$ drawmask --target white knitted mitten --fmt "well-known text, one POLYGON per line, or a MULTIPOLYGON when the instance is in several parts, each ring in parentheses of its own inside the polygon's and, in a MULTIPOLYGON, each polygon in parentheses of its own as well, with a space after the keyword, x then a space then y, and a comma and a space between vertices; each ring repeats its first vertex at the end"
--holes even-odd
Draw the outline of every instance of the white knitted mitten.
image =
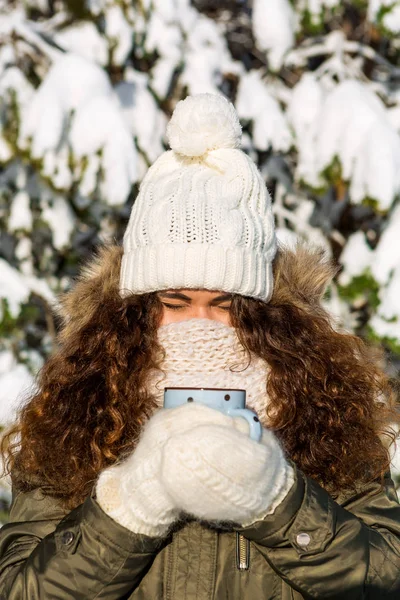
POLYGON ((161 466, 164 446, 169 439, 184 433, 195 427, 214 424, 233 430, 248 427, 244 418, 232 418, 220 412, 200 404, 193 404, 171 409, 161 409, 150 418, 143 429, 137 446, 131 455, 121 463, 111 466, 101 472, 96 485, 96 499, 103 510, 117 522, 133 532, 154 536, 164 536, 172 524, 179 516, 181 509, 169 495, 161 481, 161 466))
POLYGON ((202 425, 175 436, 166 443, 163 454, 162 481, 173 502, 186 513, 205 520, 230 521, 246 526, 274 511, 287 494, 294 482, 293 468, 285 459, 281 448, 275 436, 271 431, 264 429, 261 444, 249 438, 246 432, 247 424, 242 418, 240 427, 233 428, 217 424, 202 425))

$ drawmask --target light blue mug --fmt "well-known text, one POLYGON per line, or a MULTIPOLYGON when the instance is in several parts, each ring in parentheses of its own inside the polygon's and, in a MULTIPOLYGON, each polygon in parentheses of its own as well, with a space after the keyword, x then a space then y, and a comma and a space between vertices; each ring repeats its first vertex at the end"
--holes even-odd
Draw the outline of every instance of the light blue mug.
POLYGON ((262 426, 256 414, 249 409, 245 408, 246 404, 246 391, 239 389, 203 388, 178 388, 165 388, 164 395, 164 408, 175 408, 184 404, 192 402, 199 402, 224 413, 232 417, 240 416, 246 419, 249 425, 251 439, 260 442, 262 434, 262 426))

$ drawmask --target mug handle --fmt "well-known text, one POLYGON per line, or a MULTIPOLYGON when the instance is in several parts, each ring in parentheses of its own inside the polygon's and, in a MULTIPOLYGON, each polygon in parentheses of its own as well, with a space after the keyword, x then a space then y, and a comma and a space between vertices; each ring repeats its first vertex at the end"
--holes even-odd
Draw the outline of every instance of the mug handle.
POLYGON ((248 409, 234 408, 228 410, 227 414, 232 417, 240 416, 246 419, 249 425, 250 431, 250 438, 257 442, 260 442, 262 435, 262 426, 256 414, 252 411, 248 409))

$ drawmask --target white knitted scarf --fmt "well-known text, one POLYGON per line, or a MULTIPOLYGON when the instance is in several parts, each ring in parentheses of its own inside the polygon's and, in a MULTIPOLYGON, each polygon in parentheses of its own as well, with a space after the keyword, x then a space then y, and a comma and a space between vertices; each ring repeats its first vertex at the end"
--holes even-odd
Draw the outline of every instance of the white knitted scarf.
POLYGON ((157 399, 158 404, 162 407, 164 387, 201 387, 239 389, 246 389, 246 407, 255 411, 264 427, 267 426, 267 400, 266 387, 268 372, 268 367, 264 360, 252 354, 250 364, 246 352, 238 339, 235 329, 220 322, 208 319, 192 319, 162 326, 158 329, 158 338, 167 355, 161 365, 161 370, 155 371, 150 375, 150 391, 157 399))

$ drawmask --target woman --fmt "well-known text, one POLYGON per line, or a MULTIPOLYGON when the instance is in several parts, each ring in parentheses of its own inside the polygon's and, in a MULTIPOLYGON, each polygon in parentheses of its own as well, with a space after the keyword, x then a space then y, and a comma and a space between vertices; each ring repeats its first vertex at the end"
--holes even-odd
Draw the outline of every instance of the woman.
POLYGON ((335 271, 319 253, 302 248, 277 251, 269 196, 255 164, 239 149, 240 125, 232 105, 221 97, 205 94, 179 102, 167 130, 172 150, 163 154, 147 172, 132 212, 122 247, 104 248, 64 300, 59 346, 41 372, 38 391, 23 410, 8 439, 8 463, 15 491, 10 521, 0 532, 0 597, 8 600, 87 599, 260 600, 314 598, 361 599, 398 598, 400 593, 400 508, 390 476, 387 446, 389 423, 399 423, 387 378, 376 365, 376 355, 357 338, 335 330, 319 301, 335 271), (247 422, 195 403, 172 409, 162 409, 164 387, 246 388, 248 407, 256 411, 264 429, 260 443, 249 438, 247 422))

